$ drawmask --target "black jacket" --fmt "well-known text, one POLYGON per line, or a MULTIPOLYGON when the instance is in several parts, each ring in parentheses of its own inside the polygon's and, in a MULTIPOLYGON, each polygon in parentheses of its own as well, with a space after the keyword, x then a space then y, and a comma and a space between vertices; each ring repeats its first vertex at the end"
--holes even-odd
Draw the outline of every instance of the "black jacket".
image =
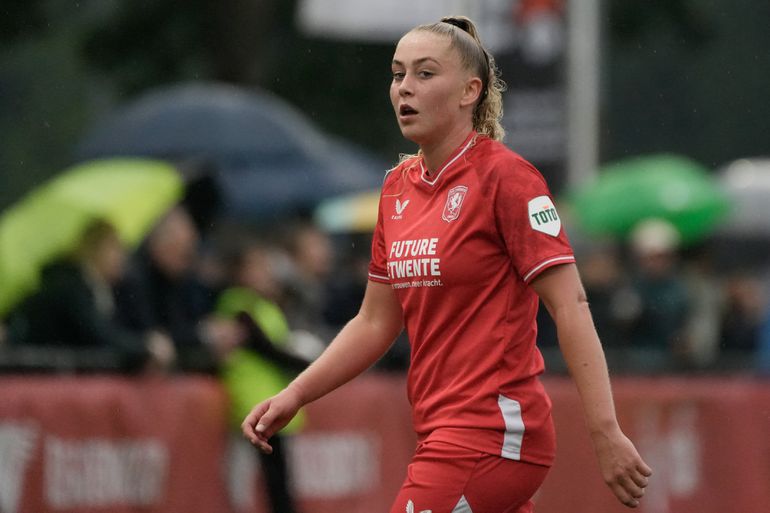
POLYGON ((67 261, 58 261, 43 269, 39 291, 28 298, 9 316, 9 337, 12 345, 28 345, 52 347, 67 349, 97 349, 111 351, 126 365, 133 366, 145 360, 148 354, 143 340, 139 332, 133 332, 118 324, 112 314, 98 307, 95 291, 89 283, 82 268, 75 263, 67 261))

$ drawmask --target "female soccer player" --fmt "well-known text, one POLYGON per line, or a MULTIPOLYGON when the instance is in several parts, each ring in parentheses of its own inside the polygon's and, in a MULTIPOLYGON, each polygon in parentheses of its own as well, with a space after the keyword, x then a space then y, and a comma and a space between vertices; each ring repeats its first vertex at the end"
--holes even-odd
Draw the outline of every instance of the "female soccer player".
POLYGON ((603 477, 622 504, 636 508, 652 473, 616 421, 606 364, 568 241, 544 180, 533 166, 501 144, 501 84, 491 56, 482 46, 472 22, 464 17, 448 17, 437 23, 415 27, 398 42, 392 62, 391 100, 403 136, 419 145, 420 154, 406 158, 385 177, 374 236, 368 286, 360 311, 340 332, 321 357, 282 392, 255 407, 241 425, 246 437, 265 452, 272 451, 267 439, 289 422, 300 408, 360 374, 382 355, 405 325, 412 347, 408 392, 419 442, 405 481, 390 513, 522 513, 532 511, 531 497, 540 486, 554 457, 555 445, 550 402, 538 378, 545 368, 536 344, 536 314, 540 297, 556 323, 560 346, 578 388, 603 477))

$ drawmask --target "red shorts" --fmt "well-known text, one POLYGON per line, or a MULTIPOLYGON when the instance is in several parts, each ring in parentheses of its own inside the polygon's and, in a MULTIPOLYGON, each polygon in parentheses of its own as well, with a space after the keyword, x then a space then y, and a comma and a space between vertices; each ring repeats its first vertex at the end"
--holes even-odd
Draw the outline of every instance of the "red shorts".
POLYGON ((407 477, 389 513, 529 513, 533 511, 533 504, 530 500, 545 478, 550 467, 506 459, 499 456, 478 452, 443 442, 428 442, 419 446, 408 468, 407 477))

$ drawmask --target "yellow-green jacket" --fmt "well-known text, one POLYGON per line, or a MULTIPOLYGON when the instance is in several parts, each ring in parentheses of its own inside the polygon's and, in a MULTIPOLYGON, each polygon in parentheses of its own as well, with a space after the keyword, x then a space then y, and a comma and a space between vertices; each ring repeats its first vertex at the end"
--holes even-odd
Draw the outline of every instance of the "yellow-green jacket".
MULTIPOLYGON (((234 426, 239 426, 245 417, 256 404, 276 394, 288 385, 294 375, 262 356, 256 351, 246 348, 238 348, 227 357, 222 366, 221 373, 223 383, 229 395, 231 419, 234 426)), ((234 317, 240 312, 247 312, 272 344, 278 347, 285 346, 289 333, 289 328, 281 309, 274 303, 260 296, 250 289, 234 287, 224 291, 219 297, 217 305, 217 313, 227 317, 234 317)), ((302 411, 280 432, 284 434, 291 434, 299 430, 304 423, 304 415, 302 411)))

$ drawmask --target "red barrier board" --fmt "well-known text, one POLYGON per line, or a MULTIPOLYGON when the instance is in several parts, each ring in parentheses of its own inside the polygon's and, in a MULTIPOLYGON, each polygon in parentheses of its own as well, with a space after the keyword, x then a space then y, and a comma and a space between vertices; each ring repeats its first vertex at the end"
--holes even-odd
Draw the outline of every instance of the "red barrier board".
POLYGON ((161 511, 193 513, 223 512, 229 509, 221 468, 225 444, 226 400, 216 381, 198 378, 128 380, 104 377, 5 377, 0 380, 0 512, 5 513, 40 513, 161 511))
MULTIPOLYGON (((643 456, 655 471, 639 511, 643 513, 765 513, 770 503, 770 382, 745 378, 628 378, 616 379, 613 385, 619 420, 624 431, 635 441, 643 456)), ((367 433, 372 439, 381 439, 380 488, 334 501, 309 499, 301 494, 304 512, 386 512, 404 475, 414 444, 413 434, 402 426, 408 425, 408 406, 404 397, 404 384, 401 378, 367 376, 318 401, 309 408, 310 428, 297 439, 319 432, 367 433)), ((585 425, 578 395, 572 382, 565 378, 548 378, 544 381, 553 401, 558 443, 557 460, 536 499, 536 512, 541 513, 619 513, 628 510, 617 501, 602 480, 585 425)), ((293 461, 295 467, 304 465, 300 453, 293 461)))
MULTIPOLYGON (((254 473, 255 453, 249 445, 239 445, 240 458, 227 448, 226 400, 217 382, 200 377, 163 380, 86 377, 0 377, 0 513, 86 512, 265 512, 264 499, 253 497, 258 479, 254 473), (231 474, 229 496, 224 479, 231 474)), ((655 471, 640 513, 764 513, 770 503, 770 382, 750 379, 616 378, 614 389, 620 423, 655 471)), ((415 444, 403 377, 367 374, 307 407, 307 428, 289 442, 293 484, 301 511, 308 513, 386 513, 403 478, 415 444)), ((552 398, 558 438, 557 461, 536 499, 538 513, 612 513, 625 511, 601 480, 574 385, 566 378, 549 378, 544 381, 552 398)))
MULTIPOLYGON (((655 469, 646 494, 638 511, 652 513, 763 513, 770 510, 770 382, 745 378, 655 378, 637 379, 615 379, 613 389, 621 426, 634 441, 645 459, 655 469)), ((539 495, 536 510, 540 513, 570 512, 575 513, 609 513, 630 511, 617 502, 602 482, 583 421, 579 400, 573 385, 567 380, 546 380, 546 386, 553 399, 558 441, 557 460, 539 495)))

